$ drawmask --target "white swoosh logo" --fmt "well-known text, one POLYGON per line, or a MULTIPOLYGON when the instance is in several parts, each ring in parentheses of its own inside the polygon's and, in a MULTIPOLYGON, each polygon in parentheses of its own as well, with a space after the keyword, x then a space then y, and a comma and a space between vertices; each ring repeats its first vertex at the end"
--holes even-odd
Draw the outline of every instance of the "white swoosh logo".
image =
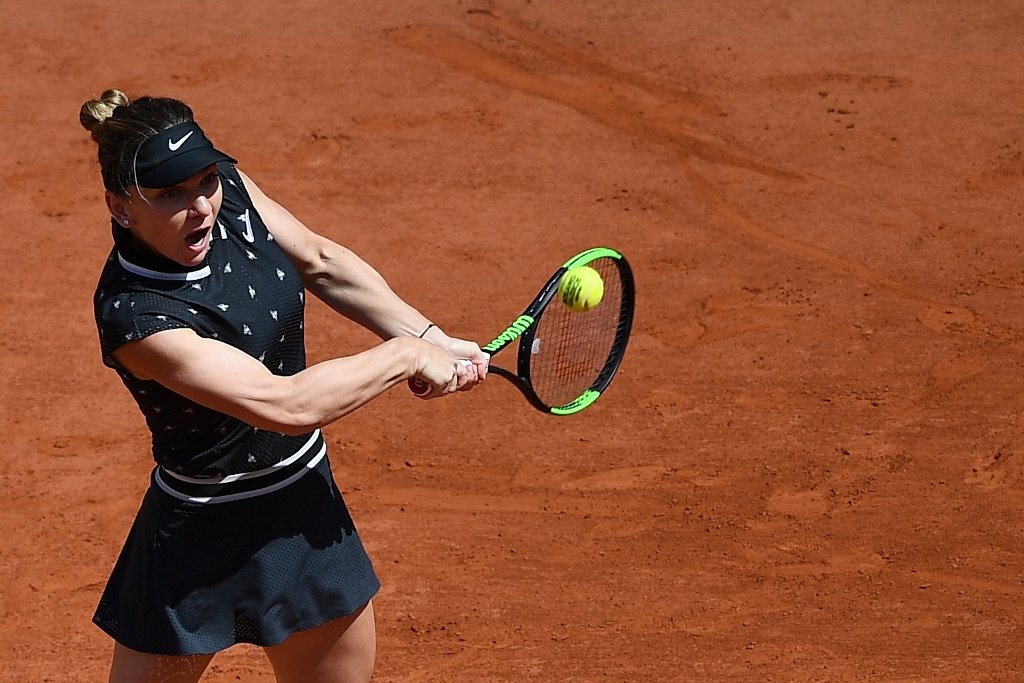
POLYGON ((183 137, 177 141, 168 140, 168 146, 171 151, 177 151, 184 143, 195 131, 191 131, 183 137))

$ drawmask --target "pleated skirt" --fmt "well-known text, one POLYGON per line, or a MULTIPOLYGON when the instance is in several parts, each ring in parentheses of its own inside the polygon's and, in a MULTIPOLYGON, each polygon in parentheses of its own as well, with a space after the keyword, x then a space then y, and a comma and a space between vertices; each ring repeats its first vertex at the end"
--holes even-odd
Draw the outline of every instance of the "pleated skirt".
POLYGON ((212 504, 179 499, 157 486, 154 477, 95 611, 94 622, 120 644, 144 653, 176 655, 215 653, 242 642, 271 647, 292 634, 356 612, 374 596, 381 586, 336 483, 325 456, 312 469, 283 488, 255 497, 212 504))

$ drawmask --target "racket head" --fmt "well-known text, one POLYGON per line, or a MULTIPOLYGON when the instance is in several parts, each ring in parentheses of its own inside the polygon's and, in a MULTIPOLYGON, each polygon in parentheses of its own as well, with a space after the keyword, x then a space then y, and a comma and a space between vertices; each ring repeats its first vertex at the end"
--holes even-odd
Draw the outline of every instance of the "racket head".
POLYGON ((535 407, 552 415, 572 415, 594 403, 609 386, 623 360, 631 331, 635 305, 635 286, 631 266, 621 253, 606 247, 597 247, 578 254, 568 261, 553 275, 524 315, 534 320, 523 332, 518 345, 517 372, 520 388, 535 407), (580 266, 588 266, 596 270, 603 280, 604 294, 599 304, 586 311, 575 312, 563 304, 557 295, 560 282, 566 271, 580 266))

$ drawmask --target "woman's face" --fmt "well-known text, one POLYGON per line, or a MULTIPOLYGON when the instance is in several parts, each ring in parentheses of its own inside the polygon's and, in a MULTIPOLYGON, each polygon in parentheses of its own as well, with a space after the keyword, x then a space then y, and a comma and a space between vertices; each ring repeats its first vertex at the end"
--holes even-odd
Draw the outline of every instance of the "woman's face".
POLYGON ((127 217, 128 228, 134 236, 153 251, 186 267, 201 266, 210 247, 213 226, 223 200, 223 193, 216 165, 210 165, 179 184, 171 187, 158 189, 142 188, 142 195, 133 187, 126 198, 107 193, 107 203, 116 221, 122 225, 127 217))

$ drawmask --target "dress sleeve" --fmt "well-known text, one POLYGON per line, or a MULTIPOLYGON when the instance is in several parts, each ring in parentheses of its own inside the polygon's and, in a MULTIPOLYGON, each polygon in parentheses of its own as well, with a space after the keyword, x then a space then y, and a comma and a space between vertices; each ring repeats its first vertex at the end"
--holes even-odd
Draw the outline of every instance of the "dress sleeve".
POLYGON ((125 344, 145 338, 159 331, 183 328, 194 329, 192 321, 198 313, 187 304, 153 291, 129 291, 116 294, 99 302, 96 309, 100 340, 104 363, 111 367, 119 367, 111 355, 125 344))

